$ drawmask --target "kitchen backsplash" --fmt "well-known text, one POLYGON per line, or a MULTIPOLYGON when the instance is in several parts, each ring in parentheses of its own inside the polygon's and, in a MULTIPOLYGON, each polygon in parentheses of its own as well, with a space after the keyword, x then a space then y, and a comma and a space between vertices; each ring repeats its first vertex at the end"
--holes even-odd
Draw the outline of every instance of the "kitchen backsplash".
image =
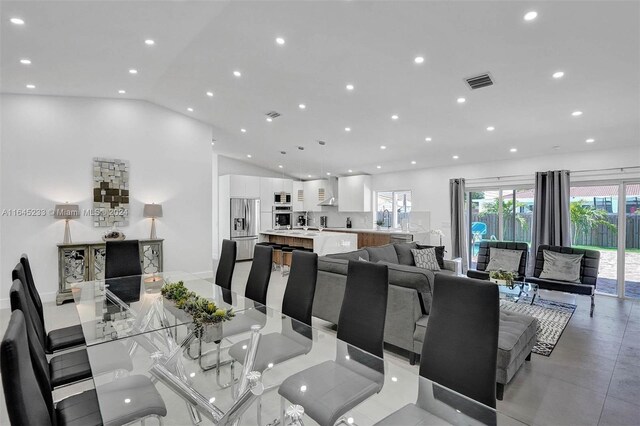
MULTIPOLYGON (((320 223, 320 216, 327 216, 328 226, 332 228, 339 228, 346 227, 346 220, 348 216, 351 220, 352 226, 354 228, 373 228, 373 213, 342 212, 338 212, 336 208, 328 208, 324 211, 320 212, 309 212, 308 215, 310 222, 309 226, 318 226, 320 223)), ((294 214, 294 222, 297 215, 298 214, 294 214)))

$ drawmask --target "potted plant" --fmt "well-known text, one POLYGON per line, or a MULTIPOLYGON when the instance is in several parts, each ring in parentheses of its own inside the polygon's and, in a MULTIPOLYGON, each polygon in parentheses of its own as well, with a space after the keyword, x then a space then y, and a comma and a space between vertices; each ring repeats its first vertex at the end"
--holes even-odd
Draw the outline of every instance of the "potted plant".
POLYGON ((377 229, 380 230, 381 228, 381 227, 384 223, 384 221, 382 220, 378 220, 376 221, 377 229))
POLYGON ((201 297, 190 291, 185 287, 183 282, 168 283, 163 286, 161 290, 163 297, 163 306, 176 317, 182 321, 186 322, 193 321, 189 327, 196 330, 201 338, 206 342, 213 342, 221 339, 222 332, 221 323, 229 320, 235 316, 235 314, 232 309, 221 309, 212 301, 201 297))
POLYGON ((497 270, 495 271, 490 271, 489 275, 491 281, 499 285, 505 285, 513 288, 513 284, 516 277, 516 273, 502 270, 497 270))

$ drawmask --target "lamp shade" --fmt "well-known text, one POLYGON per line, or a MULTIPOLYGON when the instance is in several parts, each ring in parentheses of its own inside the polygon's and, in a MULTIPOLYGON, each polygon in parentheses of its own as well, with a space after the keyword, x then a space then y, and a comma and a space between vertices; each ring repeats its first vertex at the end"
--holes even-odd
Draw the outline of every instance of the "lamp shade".
POLYGON ((162 217, 163 215, 162 209, 162 205, 153 203, 155 204, 145 204, 144 207, 143 212, 143 216, 146 218, 155 218, 162 217))
POLYGON ((80 214, 79 213, 79 205, 75 204, 70 204, 66 203, 64 204, 57 204, 55 207, 54 218, 59 219, 65 219, 65 220, 78 218, 80 214))

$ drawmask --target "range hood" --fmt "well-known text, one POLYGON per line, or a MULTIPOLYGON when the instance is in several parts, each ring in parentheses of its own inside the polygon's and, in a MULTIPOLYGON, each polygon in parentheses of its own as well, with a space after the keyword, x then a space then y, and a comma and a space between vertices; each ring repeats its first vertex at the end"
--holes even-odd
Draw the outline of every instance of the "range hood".
POLYGON ((337 182, 338 184, 337 178, 331 177, 326 179, 327 182, 325 190, 325 194, 324 201, 320 202, 317 206, 331 206, 338 207, 338 187, 337 182))

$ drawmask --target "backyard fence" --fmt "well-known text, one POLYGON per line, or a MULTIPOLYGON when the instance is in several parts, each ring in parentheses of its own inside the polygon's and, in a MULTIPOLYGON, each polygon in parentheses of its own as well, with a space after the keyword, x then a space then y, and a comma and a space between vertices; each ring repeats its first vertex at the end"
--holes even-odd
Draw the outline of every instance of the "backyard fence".
MULTIPOLYGON (((594 227, 587 233, 579 232, 577 236, 572 243, 573 245, 617 248, 617 214, 608 214, 606 220, 615 226, 615 230, 605 225, 598 225, 594 227)), ((513 216, 505 216, 503 222, 503 239, 509 241, 522 241, 531 242, 532 213, 516 213, 515 238, 513 228, 513 216)), ((640 249, 640 215, 636 214, 626 214, 626 224, 625 247, 631 249, 640 249)), ((472 222, 481 222, 487 225, 487 230, 486 234, 482 235, 482 239, 491 239, 492 236, 497 239, 499 234, 498 227, 498 213, 484 213, 481 215, 475 212, 472 216, 472 222)))

